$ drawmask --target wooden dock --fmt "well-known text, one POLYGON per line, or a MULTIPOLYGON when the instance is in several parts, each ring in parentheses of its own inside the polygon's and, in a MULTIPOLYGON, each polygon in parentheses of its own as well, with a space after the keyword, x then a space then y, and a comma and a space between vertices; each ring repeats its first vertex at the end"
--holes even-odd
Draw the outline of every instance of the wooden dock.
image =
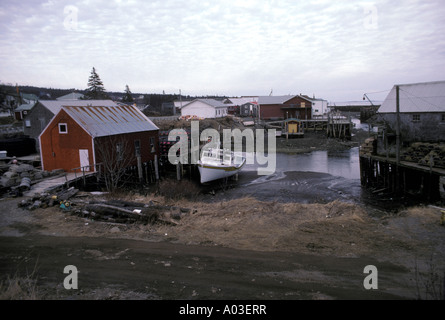
POLYGON ((85 172, 85 175, 73 172, 71 173, 64 173, 54 177, 47 178, 36 183, 31 186, 30 190, 23 193, 24 196, 31 197, 35 195, 35 194, 39 194, 53 191, 54 190, 66 187, 67 189, 72 184, 85 179, 88 177, 96 176, 97 172, 85 172))
POLYGON ((399 194, 419 196, 426 199, 433 201, 440 199, 440 181, 441 177, 445 177, 445 169, 438 168, 420 165, 414 162, 402 161, 397 162, 395 158, 372 155, 360 155, 360 162, 361 182, 362 186, 374 189, 374 192, 392 193, 399 194))
POLYGON ((350 139, 352 136, 352 132, 353 124, 350 117, 336 116, 334 115, 327 118, 313 119, 290 119, 275 121, 267 122, 266 125, 271 128, 282 128, 282 135, 286 135, 288 128, 287 124, 290 120, 298 122, 298 135, 303 136, 305 131, 326 131, 327 137, 343 139, 350 139))

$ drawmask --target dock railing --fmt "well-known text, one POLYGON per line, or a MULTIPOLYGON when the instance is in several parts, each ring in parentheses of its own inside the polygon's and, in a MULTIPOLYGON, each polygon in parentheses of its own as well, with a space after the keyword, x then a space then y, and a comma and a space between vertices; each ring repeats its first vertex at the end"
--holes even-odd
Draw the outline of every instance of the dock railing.
POLYGON ((75 175, 75 179, 77 180, 78 176, 77 177, 77 172, 81 173, 81 176, 83 179, 84 184, 86 184, 86 177, 88 174, 97 174, 99 180, 102 170, 103 163, 96 163, 94 164, 85 166, 81 166, 76 168, 71 169, 71 171, 73 171, 75 175), (92 170, 91 172, 91 168, 94 168, 93 172, 92 170))

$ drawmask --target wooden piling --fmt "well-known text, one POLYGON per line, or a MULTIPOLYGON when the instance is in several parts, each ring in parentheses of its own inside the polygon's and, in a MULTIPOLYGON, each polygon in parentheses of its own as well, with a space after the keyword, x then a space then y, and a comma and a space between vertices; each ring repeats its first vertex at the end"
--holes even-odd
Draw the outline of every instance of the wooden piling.
POLYGON ((395 159, 387 159, 383 157, 364 155, 360 155, 359 159, 360 167, 360 172, 361 186, 373 189, 376 194, 385 191, 398 195, 409 195, 416 194, 429 201, 440 200, 440 177, 445 175, 445 170, 429 168, 422 168, 416 165, 402 162, 398 165, 395 159))

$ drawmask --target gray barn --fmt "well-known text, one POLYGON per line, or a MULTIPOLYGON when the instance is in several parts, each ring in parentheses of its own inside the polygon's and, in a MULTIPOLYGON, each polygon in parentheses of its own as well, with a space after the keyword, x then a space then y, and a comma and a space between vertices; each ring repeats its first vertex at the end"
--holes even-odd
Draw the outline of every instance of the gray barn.
MULTIPOLYGON (((418 142, 445 142, 445 81, 432 82, 398 85, 399 89, 399 103, 400 135, 401 141, 405 143, 418 142)), ((397 124, 396 101, 396 86, 394 86, 378 110, 379 117, 386 125, 388 132, 395 133, 397 124)))

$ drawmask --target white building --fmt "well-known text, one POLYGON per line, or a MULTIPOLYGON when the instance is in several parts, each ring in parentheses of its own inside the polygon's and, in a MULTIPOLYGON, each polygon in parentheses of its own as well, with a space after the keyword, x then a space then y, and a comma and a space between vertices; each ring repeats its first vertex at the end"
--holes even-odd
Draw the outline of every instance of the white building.
POLYGON ((326 100, 320 99, 314 98, 316 99, 311 99, 313 104, 312 105, 312 117, 319 117, 324 116, 328 114, 330 110, 328 106, 328 101, 326 100))
POLYGON ((196 99, 184 105, 181 109, 181 116, 184 117, 188 116, 192 117, 194 116, 200 118, 217 118, 224 117, 228 115, 228 108, 230 105, 214 99, 196 99))

